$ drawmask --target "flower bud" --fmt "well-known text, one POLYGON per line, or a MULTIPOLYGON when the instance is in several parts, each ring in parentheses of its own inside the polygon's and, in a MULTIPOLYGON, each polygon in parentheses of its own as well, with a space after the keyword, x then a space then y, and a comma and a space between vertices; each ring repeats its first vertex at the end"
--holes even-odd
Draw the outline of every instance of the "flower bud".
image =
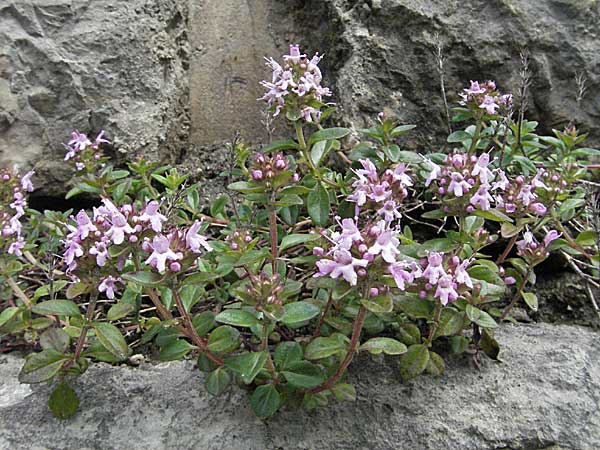
POLYGON ((357 275, 360 277, 365 277, 367 275, 367 271, 363 268, 359 268, 357 271, 357 275))
POLYGON ((509 277, 504 278, 504 281, 505 285, 512 285, 516 283, 516 279, 513 277, 509 276, 509 277))
POLYGON ((252 179, 256 181, 259 181, 263 179, 263 172, 260 170, 256 169, 251 172, 252 179))
POLYGON ((169 267, 172 272, 179 272, 181 269, 181 264, 178 262, 175 261, 170 263, 169 267))
POLYGON ((371 297, 375 297, 379 295, 379 289, 374 287, 372 289, 371 287, 369 293, 371 297))
POLYGON ((323 256, 324 254, 324 249, 321 247, 317 246, 313 248, 313 255, 318 256, 323 256))

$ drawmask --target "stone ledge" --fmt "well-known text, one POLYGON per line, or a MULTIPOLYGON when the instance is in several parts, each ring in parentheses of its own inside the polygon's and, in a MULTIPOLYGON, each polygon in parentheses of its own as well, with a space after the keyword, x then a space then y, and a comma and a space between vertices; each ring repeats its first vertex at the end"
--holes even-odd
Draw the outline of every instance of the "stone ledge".
POLYGON ((590 450, 600 448, 600 342, 598 333, 583 327, 541 324, 506 326, 497 331, 503 363, 486 363, 481 371, 456 358, 450 362, 446 375, 438 379, 425 376, 405 385, 400 382, 394 359, 361 357, 351 365, 350 379, 357 387, 358 397, 356 403, 337 403, 316 411, 284 411, 264 423, 253 415, 244 391, 231 387, 221 398, 213 398, 202 389, 203 376, 189 361, 154 365, 146 364, 133 369, 94 363, 77 385, 82 408, 71 421, 59 422, 46 409, 48 390, 45 386, 22 387, 15 379, 23 359, 13 355, 0 356, 0 450, 50 450, 77 449, 128 450, 239 449, 258 450, 359 449, 379 450, 462 449, 564 449, 590 450))

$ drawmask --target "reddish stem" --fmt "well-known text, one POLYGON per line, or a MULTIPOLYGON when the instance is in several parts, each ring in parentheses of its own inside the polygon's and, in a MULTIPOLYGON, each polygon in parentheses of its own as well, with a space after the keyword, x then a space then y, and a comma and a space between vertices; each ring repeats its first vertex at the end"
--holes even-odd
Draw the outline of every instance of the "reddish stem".
POLYGON ((356 350, 364 322, 367 310, 361 305, 356 319, 354 323, 350 347, 346 356, 336 371, 329 379, 319 386, 308 391, 310 393, 315 394, 329 389, 336 383, 350 363, 356 350))

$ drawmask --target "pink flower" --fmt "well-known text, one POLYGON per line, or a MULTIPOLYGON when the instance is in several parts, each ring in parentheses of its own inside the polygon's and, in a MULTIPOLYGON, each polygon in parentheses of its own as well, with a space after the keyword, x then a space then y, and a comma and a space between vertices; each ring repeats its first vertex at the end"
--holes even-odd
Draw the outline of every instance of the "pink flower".
POLYGON ((313 276, 317 277, 327 275, 334 279, 336 279, 341 276, 351 285, 354 286, 357 284, 358 276, 355 270, 356 267, 365 267, 369 264, 367 260, 354 258, 348 250, 342 249, 334 251, 334 260, 319 260, 316 264, 320 271, 313 276))
MULTIPOLYGON (((388 263, 392 263, 396 262, 396 255, 400 254, 400 252, 397 248, 400 241, 394 236, 395 231, 387 229, 381 232, 377 238, 376 242, 369 248, 368 253, 374 256, 380 254, 384 261, 388 263)), ((382 231, 385 226, 385 222, 383 221, 378 224, 382 231)))
POLYGON ((96 264, 100 267, 105 266, 109 256, 107 247, 107 243, 103 241, 99 241, 94 244, 94 246, 89 249, 89 254, 96 256, 96 264))
POLYGON ((286 62, 289 61, 293 63, 293 64, 297 64, 299 63, 301 58, 305 58, 307 56, 300 53, 299 45, 297 44, 291 44, 289 47, 289 55, 284 55, 283 58, 286 62))
POLYGON ((441 174, 441 167, 430 160, 425 158, 425 162, 431 167, 431 171, 428 176, 425 182, 425 186, 428 187, 431 183, 433 181, 437 179, 438 179, 441 174))
POLYGON ((527 206, 534 201, 537 197, 537 196, 533 191, 534 187, 533 186, 528 184, 529 185, 523 185, 520 190, 518 196, 517 194, 517 199, 521 199, 523 203, 526 207, 527 206))
POLYGON ((10 244, 9 248, 7 249, 7 253, 12 254, 16 256, 22 256, 22 251, 25 246, 25 242, 21 236, 18 236, 16 240, 10 244))
POLYGON ((559 238, 562 234, 563 233, 559 233, 555 230, 550 230, 547 234, 544 239, 544 247, 548 247, 550 243, 559 238))
POLYGON ((497 169, 496 172, 498 176, 499 179, 494 182, 492 186, 492 190, 496 190, 499 189, 503 191, 504 191, 510 186, 510 182, 506 176, 504 171, 501 169, 497 169))
POLYGON ((75 131, 71 133, 72 138, 68 143, 69 146, 76 151, 84 151, 87 147, 92 145, 92 142, 88 138, 86 134, 75 131))
POLYGON ((102 130, 101 131, 97 136, 95 139, 94 143, 92 145, 93 148, 97 150, 102 143, 111 143, 107 140, 102 138, 104 137, 105 132, 106 131, 102 130))
POLYGON ((395 281, 398 288, 403 291, 406 289, 406 283, 411 283, 414 281, 415 277, 419 275, 418 270, 416 270, 404 261, 394 263, 390 264, 388 268, 388 272, 392 275, 395 281), (406 269, 410 267, 414 270, 412 271, 407 271, 406 269))
POLYGON ((28 172, 21 178, 21 188, 26 191, 31 193, 34 189, 33 185, 30 179, 35 173, 36 172, 32 170, 28 172))
POLYGON ((540 216, 546 215, 547 209, 543 204, 539 202, 534 202, 536 203, 531 203, 529 206, 529 210, 540 216))
POLYGON ((212 251, 213 249, 211 245, 208 242, 206 238, 198 233, 200 228, 202 224, 202 221, 195 221, 193 225, 190 227, 185 236, 186 244, 191 251, 195 253, 199 253, 202 246, 206 251, 212 251))
POLYGON ((456 285, 453 280, 451 276, 445 275, 440 278, 434 297, 439 298, 442 305, 447 305, 448 302, 452 302, 458 299, 458 294, 455 289, 456 285))
POLYGON ((143 222, 150 222, 151 227, 153 231, 158 232, 162 231, 162 223, 168 219, 158 211, 160 206, 158 202, 154 200, 147 203, 143 214, 140 215, 138 219, 143 222))
POLYGON ((471 260, 467 259, 463 260, 461 264, 457 266, 454 272, 454 277, 457 283, 463 284, 469 287, 469 288, 473 288, 473 284, 469 274, 466 269, 471 264, 471 260))
POLYGON ((473 206, 477 206, 483 211, 488 211, 491 207, 490 203, 493 199, 491 195, 489 194, 488 190, 488 186, 481 185, 475 194, 471 197, 470 202, 473 206))
POLYGON ((470 87, 463 90, 468 94, 471 95, 478 95, 486 92, 486 89, 483 87, 481 87, 478 81, 474 81, 470 80, 470 87))
POLYGON ((447 276, 442 264, 443 262, 443 254, 438 252, 430 252, 427 258, 428 265, 423 271, 421 276, 428 279, 430 284, 436 284, 440 277, 447 276))
POLYGON ((152 243, 150 246, 153 252, 144 263, 156 269, 160 273, 164 273, 166 269, 166 261, 174 261, 182 259, 183 255, 180 253, 173 252, 170 248, 170 240, 165 235, 157 234, 153 239, 152 243))
POLYGON ((109 276, 102 280, 98 287, 98 292, 104 292, 107 298, 112 300, 115 296, 116 286, 116 282, 121 281, 121 278, 116 278, 109 276))
POLYGON ((385 222, 391 222, 402 217, 401 213, 397 210, 398 206, 394 200, 389 200, 384 203, 383 207, 378 210, 376 213, 384 217, 385 222))
POLYGON ((471 185, 465 181, 463 175, 457 172, 453 172, 450 176, 451 180, 448 186, 448 191, 453 192, 456 197, 462 197, 466 191, 467 193, 471 189, 471 185))
POLYGON ((486 95, 483 102, 479 105, 479 108, 484 109, 486 110, 487 114, 492 115, 496 114, 496 109, 498 109, 499 105, 495 102, 495 98, 491 96, 486 95))
POLYGON ((522 252, 528 247, 535 243, 535 240, 533 235, 534 234, 529 231, 528 231, 523 234, 523 239, 516 241, 517 248, 522 252))
POLYGON ((482 184, 487 184, 493 177, 493 173, 488 167, 490 160, 489 153, 482 153, 479 157, 471 173, 472 176, 479 176, 482 184))

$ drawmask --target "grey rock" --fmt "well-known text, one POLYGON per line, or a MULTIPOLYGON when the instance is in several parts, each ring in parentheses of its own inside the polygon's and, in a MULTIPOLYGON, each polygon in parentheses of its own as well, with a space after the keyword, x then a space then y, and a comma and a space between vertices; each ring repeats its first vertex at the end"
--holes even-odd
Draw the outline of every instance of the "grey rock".
POLYGON ((445 59, 446 89, 450 106, 457 105, 458 93, 468 81, 494 79, 502 91, 516 93, 519 87, 520 51, 527 50, 530 59, 531 85, 526 116, 532 120, 538 120, 547 133, 553 128, 561 130, 572 120, 582 131, 590 132, 589 145, 600 145, 600 40, 598 28, 600 21, 600 2, 592 0, 449 0, 445 1, 425 0, 310 0, 295 2, 294 14, 298 24, 310 24, 301 30, 310 46, 328 53, 324 63, 346 123, 363 126, 380 111, 385 110, 401 116, 406 122, 419 124, 419 128, 410 144, 423 149, 439 150, 447 131, 436 59, 434 55, 439 36, 445 59), (586 94, 577 102, 577 84, 575 80, 579 74, 586 82, 586 94))
POLYGON ((495 334, 502 347, 501 364, 487 361, 480 372, 464 358, 451 358, 446 374, 437 378, 423 376, 407 384, 400 383, 396 359, 361 357, 352 363, 349 378, 357 387, 358 397, 355 403, 336 403, 315 411, 287 410, 264 422, 256 418, 251 411, 246 393, 237 388, 230 388, 221 398, 210 397, 202 387, 203 376, 189 361, 155 365, 144 364, 137 368, 112 367, 105 364, 93 364, 76 386, 81 398, 81 409, 70 421, 58 422, 46 409, 48 387, 34 386, 34 393, 5 393, 20 386, 14 381, 23 360, 13 355, 2 355, 0 369, 0 446, 1 450, 42 449, 154 449, 242 449, 247 450, 367 449, 372 450, 411 449, 515 449, 592 450, 600 448, 600 343, 598 334, 586 328, 566 325, 533 324, 501 327, 495 334))
POLYGON ((69 140, 69 132, 75 129, 94 135, 104 128, 114 142, 113 155, 132 157, 140 152, 153 159, 171 161, 183 147, 181 135, 186 142, 189 123, 187 108, 188 87, 186 73, 189 63, 187 31, 187 0, 138 0, 123 2, 104 0, 11 0, 0 3, 0 164, 16 164, 25 169, 35 165, 37 171, 36 186, 46 195, 63 195, 70 172, 63 167, 64 148, 61 144, 69 140))

